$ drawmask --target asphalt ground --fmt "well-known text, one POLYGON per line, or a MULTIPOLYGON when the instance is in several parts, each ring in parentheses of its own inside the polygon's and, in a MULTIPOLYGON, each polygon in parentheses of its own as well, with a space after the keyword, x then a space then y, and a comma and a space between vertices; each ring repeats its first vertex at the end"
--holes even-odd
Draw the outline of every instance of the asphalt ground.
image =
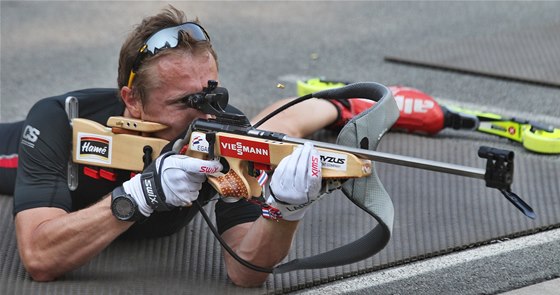
POLYGON ((560 229, 557 229, 533 235, 510 240, 502 241, 492 244, 400 266, 386 269, 360 276, 338 281, 295 293, 303 295, 336 294, 492 294, 515 295, 554 295, 560 293, 560 279, 558 275, 560 271, 560 229), (503 292, 499 290, 509 290, 503 292))
MULTIPOLYGON (((173 2, 175 6, 186 11, 189 16, 198 17, 209 32, 219 55, 220 83, 229 90, 231 103, 244 103, 248 105, 244 111, 250 116, 274 100, 295 95, 295 83, 297 79, 319 76, 349 81, 374 81, 389 85, 401 84, 415 87, 445 101, 506 111, 558 126, 560 89, 552 87, 386 62, 383 57, 405 48, 425 46, 447 40, 456 40, 477 34, 493 34, 550 23, 560 23, 560 2, 399 2, 213 2, 173 2), (286 88, 277 88, 278 83, 284 84, 286 88)), ((52 2, 2 1, 0 5, 0 123, 24 119, 28 110, 38 99, 76 89, 95 87, 114 87, 116 83, 117 60, 121 42, 134 25, 144 16, 153 14, 165 6, 167 2, 52 2)), ((557 238, 534 247, 514 248, 496 255, 505 258, 499 267, 512 271, 512 277, 504 277, 492 270, 494 254, 453 266, 455 273, 436 266, 414 288, 414 281, 405 278, 391 282, 392 292, 404 294, 411 290, 424 290, 428 293, 446 294, 444 286, 470 294, 468 287, 484 282, 478 293, 493 293, 497 290, 516 289, 560 276, 559 263, 549 264, 560 252, 557 238)), ((558 157, 551 156, 551 161, 559 161, 558 157)))

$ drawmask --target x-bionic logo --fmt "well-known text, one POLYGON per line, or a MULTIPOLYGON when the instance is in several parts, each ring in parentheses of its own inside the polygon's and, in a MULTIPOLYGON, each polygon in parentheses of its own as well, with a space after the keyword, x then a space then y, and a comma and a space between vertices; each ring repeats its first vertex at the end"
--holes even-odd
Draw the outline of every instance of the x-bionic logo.
POLYGON ((35 143, 38 139, 40 134, 40 131, 30 125, 26 125, 23 132, 22 139, 21 143, 34 149, 35 143))

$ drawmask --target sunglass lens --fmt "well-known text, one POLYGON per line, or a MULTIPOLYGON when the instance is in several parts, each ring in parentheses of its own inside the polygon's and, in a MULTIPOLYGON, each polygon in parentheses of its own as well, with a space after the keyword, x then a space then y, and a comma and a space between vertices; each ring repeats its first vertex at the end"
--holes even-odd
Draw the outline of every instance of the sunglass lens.
POLYGON ((179 32, 184 31, 188 33, 189 37, 197 41, 202 41, 209 40, 201 27, 193 23, 187 23, 177 27, 167 28, 160 31, 155 34, 146 41, 146 49, 151 55, 155 55, 159 50, 166 48, 174 48, 178 45, 179 39, 179 32))
POLYGON ((162 30, 158 32, 146 41, 147 50, 151 55, 155 55, 159 50, 166 48, 175 48, 178 44, 178 37, 179 37, 177 28, 168 28, 162 30))
POLYGON ((179 30, 183 30, 187 32, 189 36, 195 40, 196 41, 203 41, 207 40, 207 36, 206 35, 201 27, 193 23, 186 23, 188 24, 184 24, 177 29, 179 30))

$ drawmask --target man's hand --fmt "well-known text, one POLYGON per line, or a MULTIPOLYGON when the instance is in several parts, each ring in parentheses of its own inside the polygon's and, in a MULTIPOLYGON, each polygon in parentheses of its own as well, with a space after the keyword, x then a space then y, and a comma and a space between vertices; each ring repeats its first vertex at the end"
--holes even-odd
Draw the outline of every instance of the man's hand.
POLYGON ((123 184, 124 191, 133 197, 138 205, 140 212, 146 217, 150 216, 153 211, 166 211, 170 210, 174 207, 185 206, 191 206, 193 201, 198 198, 199 191, 208 174, 212 174, 222 170, 222 165, 217 161, 209 161, 171 153, 167 153, 160 156, 153 162, 142 172, 123 184))
POLYGON ((268 199, 268 204, 280 210, 283 219, 293 221, 302 219, 305 213, 313 202, 319 199, 322 183, 320 155, 310 142, 303 145, 296 148, 292 154, 281 161, 272 176, 270 185, 271 195, 268 199))

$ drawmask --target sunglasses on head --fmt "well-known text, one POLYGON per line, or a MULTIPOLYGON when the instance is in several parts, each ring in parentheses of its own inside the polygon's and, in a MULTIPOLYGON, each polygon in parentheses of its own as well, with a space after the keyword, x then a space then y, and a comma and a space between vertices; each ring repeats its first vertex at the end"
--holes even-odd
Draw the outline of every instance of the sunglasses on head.
POLYGON ((197 42, 206 41, 210 41, 210 38, 204 28, 198 24, 193 22, 188 22, 174 27, 165 28, 153 34, 145 41, 143 46, 139 50, 130 72, 128 82, 128 87, 131 88, 136 74, 143 60, 148 56, 153 56, 165 48, 174 48, 179 45, 180 37, 180 32, 183 31, 187 33, 190 38, 197 42))

